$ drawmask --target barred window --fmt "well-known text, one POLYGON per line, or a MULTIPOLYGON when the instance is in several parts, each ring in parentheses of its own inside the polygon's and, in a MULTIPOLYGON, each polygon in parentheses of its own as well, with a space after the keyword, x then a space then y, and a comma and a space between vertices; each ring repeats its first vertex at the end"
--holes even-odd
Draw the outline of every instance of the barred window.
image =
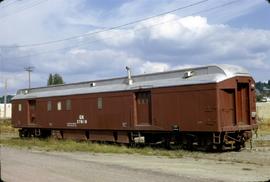
POLYGON ((97 105, 98 109, 102 109, 103 107, 103 102, 102 97, 99 97, 97 101, 97 105))
POLYGON ((51 111, 52 109, 52 102, 50 101, 48 101, 47 106, 47 111, 51 111))
POLYGON ((137 103, 140 104, 148 104, 150 101, 150 93, 148 92, 140 92, 136 94, 137 103))
POLYGON ((67 99, 69 100, 66 100, 66 110, 71 110, 71 100, 67 99))

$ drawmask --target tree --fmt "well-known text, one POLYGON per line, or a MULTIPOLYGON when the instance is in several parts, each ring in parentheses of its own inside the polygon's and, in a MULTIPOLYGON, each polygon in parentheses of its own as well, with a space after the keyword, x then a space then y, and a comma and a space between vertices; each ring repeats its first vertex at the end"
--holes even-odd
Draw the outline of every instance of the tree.
POLYGON ((52 82, 56 85, 57 84, 64 84, 63 78, 58 74, 56 74, 58 73, 54 74, 53 81, 55 82, 52 82))
POLYGON ((263 96, 261 95, 256 95, 256 100, 257 102, 261 102, 263 98, 263 96))
POLYGON ((54 75, 50 74, 47 82, 48 87, 49 85, 53 85, 64 84, 64 82, 62 76, 56 73, 54 75))
POLYGON ((49 77, 47 83, 48 87, 50 85, 53 85, 53 76, 50 72, 49 77))
POLYGON ((264 90, 263 89, 263 85, 264 86, 262 82, 258 81, 260 82, 256 82, 256 88, 260 91, 264 90))

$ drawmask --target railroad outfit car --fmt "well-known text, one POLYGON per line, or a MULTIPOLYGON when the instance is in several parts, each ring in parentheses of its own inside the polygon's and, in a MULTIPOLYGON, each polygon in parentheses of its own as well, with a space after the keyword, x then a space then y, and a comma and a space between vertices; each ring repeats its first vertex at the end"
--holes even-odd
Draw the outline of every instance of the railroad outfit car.
POLYGON ((181 145, 188 148, 192 147, 221 149, 230 148, 239 149, 244 146, 245 141, 251 138, 252 130, 257 128, 256 121, 255 92, 255 83, 249 73, 241 67, 229 65, 211 65, 202 67, 133 76, 131 76, 129 68, 127 77, 52 86, 19 90, 12 101, 12 123, 15 128, 19 128, 19 136, 24 137, 34 136, 39 137, 46 137, 52 135, 59 138, 68 138, 95 141, 105 141, 134 144, 139 143, 163 143, 167 145, 181 145))

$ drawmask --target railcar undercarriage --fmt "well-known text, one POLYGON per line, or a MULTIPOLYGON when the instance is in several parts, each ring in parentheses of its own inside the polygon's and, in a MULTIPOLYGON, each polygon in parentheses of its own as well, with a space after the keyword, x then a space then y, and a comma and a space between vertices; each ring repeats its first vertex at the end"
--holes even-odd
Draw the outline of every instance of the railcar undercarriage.
POLYGON ((233 150, 238 151, 245 147, 245 143, 252 138, 252 131, 248 130, 241 131, 219 132, 181 132, 177 131, 167 132, 160 132, 138 131, 102 131, 80 130, 57 130, 34 128, 23 128, 19 130, 19 137, 24 138, 34 137, 43 138, 52 137, 58 139, 73 139, 78 141, 82 141, 87 140, 97 142, 110 142, 115 143, 126 144, 130 146, 156 146, 163 147, 169 149, 185 149, 189 150, 210 151, 222 151, 233 150))

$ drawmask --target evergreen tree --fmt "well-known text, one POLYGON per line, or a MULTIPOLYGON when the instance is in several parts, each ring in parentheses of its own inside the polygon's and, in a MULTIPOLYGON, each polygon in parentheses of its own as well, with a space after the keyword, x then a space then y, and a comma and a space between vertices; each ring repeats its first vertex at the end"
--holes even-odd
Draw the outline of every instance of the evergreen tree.
POLYGON ((47 83, 48 87, 50 85, 65 84, 64 83, 62 76, 56 73, 53 75, 54 74, 50 74, 48 79, 47 83))
POLYGON ((64 84, 63 78, 58 74, 56 74, 58 73, 54 74, 53 81, 54 85, 60 84, 64 84))
POLYGON ((53 85, 53 76, 50 72, 49 77, 47 82, 47 86, 52 85, 53 85))

